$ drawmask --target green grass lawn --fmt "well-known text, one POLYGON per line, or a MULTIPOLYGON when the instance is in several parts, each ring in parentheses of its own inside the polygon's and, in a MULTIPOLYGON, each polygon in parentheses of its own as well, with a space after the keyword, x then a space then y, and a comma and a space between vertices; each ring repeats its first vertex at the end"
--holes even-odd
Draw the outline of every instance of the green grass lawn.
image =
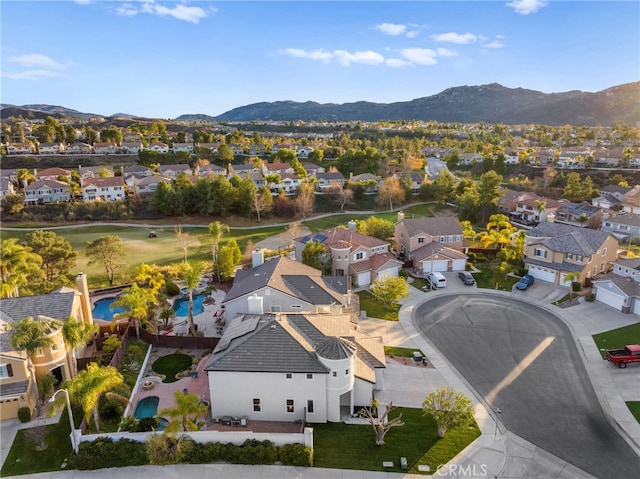
POLYGON ((427 292, 429 291, 431 286, 428 280, 427 280, 423 278, 413 278, 413 279, 409 285, 413 287, 422 292, 427 292))
POLYGON ((192 365, 192 358, 185 354, 176 353, 164 356, 159 358, 153 362, 152 367, 154 372, 165 375, 163 382, 168 383, 177 381, 176 374, 189 369, 192 365))
POLYGON ((497 264, 491 263, 474 263, 474 265, 481 273, 473 273, 478 288, 499 289, 499 290, 512 291, 513 286, 518 282, 519 278, 504 275, 496 270, 497 264))
MULTIPOLYGON (((66 408, 62 412, 59 423, 45 426, 45 439, 48 446, 43 450, 38 450, 37 445, 29 437, 28 431, 23 429, 18 431, 0 473, 2 477, 54 471, 61 470, 71 457, 73 452, 70 440, 70 426, 66 408)), ((80 408, 74 408, 73 413, 77 428, 82 420, 82 412, 80 408)), ((31 426, 36 426, 35 420, 31 426)))
POLYGON ((385 355, 389 356, 402 357, 406 357, 413 358, 413 352, 418 351, 424 356, 424 354, 421 350, 414 348, 409 348, 389 346, 384 346, 385 355))
POLYGON ((630 344, 640 344, 640 322, 594 335, 593 334, 593 339, 603 358, 605 357, 604 350, 609 349, 618 349, 630 344))
POLYGON ((395 304, 392 308, 388 308, 380 302, 368 291, 363 291, 357 292, 360 299, 360 309, 366 311, 368 317, 394 321, 398 321, 399 319, 398 313, 401 305, 395 304))
POLYGON ((627 406, 638 423, 640 423, 640 401, 627 401, 626 404, 627 406))
POLYGON ((341 423, 314 424, 314 467, 396 472, 402 472, 399 461, 401 456, 407 458, 409 473, 417 473, 419 464, 428 464, 432 471, 440 464, 445 464, 481 434, 476 427, 471 428, 465 427, 451 429, 441 440, 437 434, 437 427, 431 416, 424 416, 421 409, 413 408, 398 408, 391 413, 390 418, 396 417, 401 412, 405 426, 391 428, 385 438, 385 446, 375 446, 375 434, 371 425, 349 425, 341 423), (383 468, 382 461, 393 461, 394 469, 383 468))

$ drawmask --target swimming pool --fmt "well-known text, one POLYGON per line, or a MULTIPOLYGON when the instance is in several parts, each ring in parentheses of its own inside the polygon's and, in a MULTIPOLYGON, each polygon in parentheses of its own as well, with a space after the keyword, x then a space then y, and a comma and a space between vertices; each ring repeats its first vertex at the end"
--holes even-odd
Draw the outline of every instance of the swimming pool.
POLYGON ((114 297, 109 298, 105 298, 95 301, 92 311, 93 318, 102 320, 111 321, 114 315, 120 313, 127 311, 123 307, 116 306, 111 309, 111 304, 118 298, 114 297))
MULTIPOLYGON (((175 300, 173 307, 177 317, 184 317, 188 316, 189 301, 187 297, 183 297, 175 300)), ((193 314, 196 315, 200 314, 204 312, 204 307, 203 302, 207 295, 202 294, 198 295, 193 295, 193 314)))
POLYGON ((137 403, 134 414, 134 418, 141 419, 149 417, 155 417, 157 413, 159 401, 159 396, 150 396, 142 399, 137 403))

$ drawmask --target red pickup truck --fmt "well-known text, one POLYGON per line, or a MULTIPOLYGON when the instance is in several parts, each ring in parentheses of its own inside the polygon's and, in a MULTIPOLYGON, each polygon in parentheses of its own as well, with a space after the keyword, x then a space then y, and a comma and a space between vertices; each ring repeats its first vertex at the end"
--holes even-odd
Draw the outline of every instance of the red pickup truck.
POLYGON ((634 362, 640 362, 640 345, 628 345, 623 348, 615 350, 607 350, 605 354, 606 354, 606 359, 612 362, 612 363, 620 368, 626 368, 627 363, 634 362))

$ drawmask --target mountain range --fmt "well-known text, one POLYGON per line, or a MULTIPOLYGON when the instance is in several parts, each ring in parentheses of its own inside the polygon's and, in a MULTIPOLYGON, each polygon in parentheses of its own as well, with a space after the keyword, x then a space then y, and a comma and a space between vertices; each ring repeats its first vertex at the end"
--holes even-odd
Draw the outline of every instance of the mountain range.
MULTIPOLYGON (((447 89, 437 94, 402 102, 387 103, 359 102, 339 104, 328 103, 283 101, 256 103, 236 108, 217 116, 202 114, 185 114, 178 117, 174 121, 252 121, 261 120, 284 121, 354 121, 411 120, 467 123, 480 122, 514 124, 578 125, 595 126, 599 125, 608 126, 619 123, 635 126, 640 124, 640 81, 616 86, 597 92, 570 91, 559 93, 548 93, 520 88, 508 88, 496 83, 476 86, 460 86, 447 89)), ((72 117, 85 120, 99 118, 112 119, 117 118, 146 120, 134 115, 120 113, 108 116, 80 112, 59 106, 43 105, 0 105, 2 119, 20 115, 26 118, 43 118, 49 115, 57 117, 72 117)))

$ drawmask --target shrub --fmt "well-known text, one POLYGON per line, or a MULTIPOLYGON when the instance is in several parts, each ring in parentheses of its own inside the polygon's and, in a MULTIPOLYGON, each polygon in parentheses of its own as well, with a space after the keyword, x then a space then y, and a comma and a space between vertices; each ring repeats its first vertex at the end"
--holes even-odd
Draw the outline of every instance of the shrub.
POLYGON ((111 336, 103 342, 103 346, 102 350, 106 353, 114 353, 121 345, 122 344, 120 340, 115 336, 111 336))
POLYGON ((138 420, 133 429, 134 432, 147 432, 151 431, 156 430, 159 424, 158 419, 154 417, 146 417, 138 420))
POLYGON ((29 422, 31 419, 31 410, 27 407, 22 407, 18 409, 18 419, 23 423, 29 422))
POLYGON ((136 466, 149 464, 146 444, 123 438, 116 442, 107 437, 101 437, 92 442, 82 442, 79 446, 78 454, 72 457, 71 461, 74 467, 81 470, 91 470, 103 468, 115 467, 136 466))
POLYGON ((311 448, 307 448, 301 444, 288 444, 278 447, 278 453, 280 462, 284 465, 306 467, 311 467, 313 463, 313 452, 311 448))
POLYGON ((171 297, 176 296, 180 294, 180 288, 174 282, 168 281, 165 283, 166 295, 171 297))
POLYGON ((596 295, 593 293, 591 293, 585 296, 585 300, 588 302, 592 302, 596 300, 595 299, 596 295))
POLYGON ((276 462, 278 455, 277 449, 273 442, 267 440, 263 441, 259 441, 254 439, 248 439, 240 447, 239 458, 239 462, 243 464, 272 464, 276 462))
POLYGON ((154 434, 149 436, 146 442, 148 458, 151 465, 164 465, 175 464, 179 462, 182 438, 178 438, 161 434, 154 434))
POLYGON ((407 271, 403 269, 402 269, 398 272, 398 276, 403 278, 406 279, 407 279, 409 275, 407 271))
POLYGON ((572 291, 577 292, 581 291, 582 289, 582 284, 578 282, 572 282, 572 291))

